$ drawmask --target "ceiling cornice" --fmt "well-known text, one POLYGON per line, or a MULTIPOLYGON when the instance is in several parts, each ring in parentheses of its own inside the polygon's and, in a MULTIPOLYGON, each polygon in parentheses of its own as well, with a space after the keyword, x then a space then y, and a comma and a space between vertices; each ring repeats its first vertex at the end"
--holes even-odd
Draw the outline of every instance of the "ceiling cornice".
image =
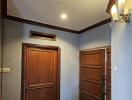
POLYGON ((29 24, 35 25, 47 28, 58 30, 67 32, 79 34, 79 31, 74 30, 61 27, 47 24, 34 21, 26 19, 21 18, 8 15, 4 16, 4 18, 16 21, 29 24))
POLYGON ((80 31, 79 32, 79 33, 83 33, 92 29, 96 28, 105 24, 111 22, 111 18, 109 18, 107 19, 93 25, 86 28, 80 31))
POLYGON ((111 22, 111 18, 106 19, 102 21, 88 27, 79 31, 65 28, 58 26, 51 25, 43 23, 30 20, 17 17, 13 16, 7 14, 7 0, 2 0, 2 8, 3 12, 2 10, 3 14, 2 12, 3 18, 10 19, 11 20, 20 22, 30 24, 39 26, 48 28, 58 30, 72 33, 79 34, 83 33, 92 29, 96 28, 105 24, 111 22))

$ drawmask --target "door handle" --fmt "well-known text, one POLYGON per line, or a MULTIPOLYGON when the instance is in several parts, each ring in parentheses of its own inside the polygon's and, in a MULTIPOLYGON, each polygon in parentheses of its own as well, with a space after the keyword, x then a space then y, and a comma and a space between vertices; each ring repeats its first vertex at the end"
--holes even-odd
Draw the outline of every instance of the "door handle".
POLYGON ((28 86, 27 84, 26 89, 29 89, 29 85, 28 86))

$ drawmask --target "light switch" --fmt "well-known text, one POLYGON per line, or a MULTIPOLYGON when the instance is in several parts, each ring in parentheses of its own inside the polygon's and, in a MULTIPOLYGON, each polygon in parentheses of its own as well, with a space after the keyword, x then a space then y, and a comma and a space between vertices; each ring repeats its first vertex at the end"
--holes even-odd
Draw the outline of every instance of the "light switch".
POLYGON ((114 66, 114 72, 117 73, 118 71, 118 66, 114 66))

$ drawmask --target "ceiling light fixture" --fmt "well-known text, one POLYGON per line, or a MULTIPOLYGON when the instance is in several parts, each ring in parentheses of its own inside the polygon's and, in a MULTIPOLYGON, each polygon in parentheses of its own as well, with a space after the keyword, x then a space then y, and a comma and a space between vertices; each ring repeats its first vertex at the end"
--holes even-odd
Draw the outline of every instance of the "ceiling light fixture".
POLYGON ((107 11, 109 13, 112 15, 112 20, 115 22, 124 22, 128 23, 129 21, 130 15, 131 17, 130 10, 131 9, 126 9, 126 5, 124 4, 126 4, 126 0, 110 0, 107 11))
POLYGON ((63 20, 67 19, 67 15, 65 14, 61 14, 61 16, 60 16, 62 20, 63 20))

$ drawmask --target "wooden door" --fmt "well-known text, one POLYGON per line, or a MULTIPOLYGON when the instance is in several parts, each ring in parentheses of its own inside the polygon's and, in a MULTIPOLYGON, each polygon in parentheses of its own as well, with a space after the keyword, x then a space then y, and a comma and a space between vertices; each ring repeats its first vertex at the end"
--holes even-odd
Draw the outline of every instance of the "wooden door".
MULTIPOLYGON (((2 0, 0 0, 0 19, 2 15, 2 0)), ((1 23, 0 22, 0 24, 1 24, 1 23)))
POLYGON ((85 51, 81 51, 80 54, 80 100, 104 100, 105 95, 104 94, 105 89, 104 88, 105 84, 104 86, 105 69, 105 49, 98 49, 100 50, 85 51))
POLYGON ((106 100, 111 100, 111 48, 107 48, 107 60, 106 73, 106 100))
POLYGON ((24 53, 23 54, 24 58, 23 71, 23 78, 24 80, 22 84, 24 84, 23 87, 24 88, 23 91, 24 92, 22 96, 23 100, 59 100, 59 65, 59 48, 57 47, 50 47, 48 46, 44 47, 36 45, 27 44, 23 44, 23 49, 24 53))

